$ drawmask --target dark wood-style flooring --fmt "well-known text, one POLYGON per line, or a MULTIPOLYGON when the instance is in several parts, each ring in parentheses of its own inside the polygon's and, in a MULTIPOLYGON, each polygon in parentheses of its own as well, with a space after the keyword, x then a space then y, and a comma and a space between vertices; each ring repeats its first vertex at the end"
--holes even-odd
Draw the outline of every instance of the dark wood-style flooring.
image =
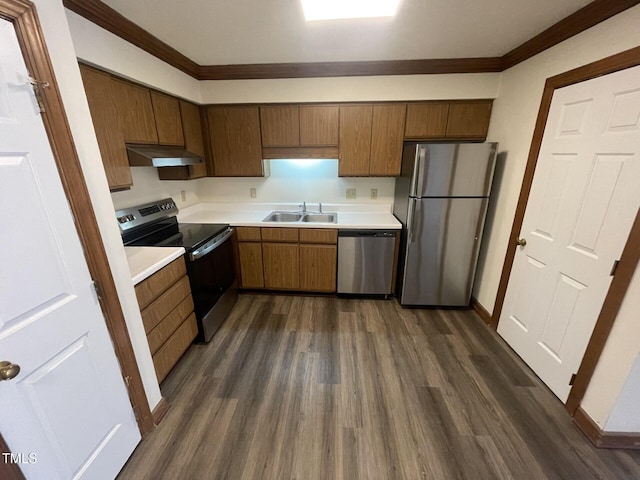
POLYGON ((563 406, 507 346, 472 311, 403 309, 393 300, 372 300, 290 296, 242 295, 235 309, 209 345, 193 345, 161 387, 172 406, 161 424, 140 444, 118 479, 276 479, 280 480, 425 479, 640 479, 640 451, 597 450, 572 423, 563 406))

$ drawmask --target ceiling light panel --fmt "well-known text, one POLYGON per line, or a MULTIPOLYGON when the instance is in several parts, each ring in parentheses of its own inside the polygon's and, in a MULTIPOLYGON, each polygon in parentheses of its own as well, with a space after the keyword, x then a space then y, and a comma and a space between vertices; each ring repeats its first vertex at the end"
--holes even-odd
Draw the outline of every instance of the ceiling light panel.
POLYGON ((301 0, 306 20, 308 21, 338 19, 362 18, 381 17, 390 17, 395 15, 400 0, 301 0))

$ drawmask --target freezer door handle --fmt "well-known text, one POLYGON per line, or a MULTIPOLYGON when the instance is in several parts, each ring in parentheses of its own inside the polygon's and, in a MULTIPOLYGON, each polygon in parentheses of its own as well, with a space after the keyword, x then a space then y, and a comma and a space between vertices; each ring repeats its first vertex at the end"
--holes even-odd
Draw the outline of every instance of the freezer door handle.
POLYGON ((426 147, 422 145, 416 145, 415 148, 414 166, 410 189, 410 196, 419 196, 423 189, 423 179, 422 172, 423 168, 424 158, 426 154, 426 147))
POLYGON ((415 232, 416 223, 418 223, 417 217, 420 212, 421 203, 421 199, 417 198, 410 200, 409 205, 408 219, 407 223, 408 229, 408 243, 413 243, 415 232))

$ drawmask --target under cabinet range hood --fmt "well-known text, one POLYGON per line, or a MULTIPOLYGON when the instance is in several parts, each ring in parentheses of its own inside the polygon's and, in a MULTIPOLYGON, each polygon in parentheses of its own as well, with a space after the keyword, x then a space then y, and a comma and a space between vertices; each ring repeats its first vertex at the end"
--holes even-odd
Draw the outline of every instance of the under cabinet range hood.
POLYGON ((180 147, 153 145, 133 145, 127 144, 126 146, 130 166, 170 167, 203 164, 204 158, 188 151, 180 147))

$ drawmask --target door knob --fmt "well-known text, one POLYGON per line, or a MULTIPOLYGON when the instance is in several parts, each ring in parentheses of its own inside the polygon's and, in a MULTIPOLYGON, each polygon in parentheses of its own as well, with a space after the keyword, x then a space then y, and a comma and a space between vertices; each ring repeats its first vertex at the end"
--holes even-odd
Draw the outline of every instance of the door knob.
POLYGON ((20 366, 7 361, 0 361, 0 381, 5 380, 10 380, 14 378, 19 374, 20 370, 20 366))
POLYGON ((526 239, 522 238, 518 238, 516 244, 517 242, 517 245, 524 247, 527 243, 526 239))

